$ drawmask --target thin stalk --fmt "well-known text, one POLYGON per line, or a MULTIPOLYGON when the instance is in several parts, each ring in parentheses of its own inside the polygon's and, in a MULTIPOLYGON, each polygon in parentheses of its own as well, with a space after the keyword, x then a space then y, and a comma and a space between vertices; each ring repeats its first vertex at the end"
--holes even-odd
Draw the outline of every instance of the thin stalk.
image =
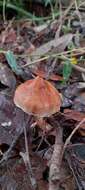
POLYGON ((85 124, 85 118, 83 119, 79 122, 79 123, 73 130, 69 136, 66 140, 64 146, 63 145, 62 157, 63 159, 63 156, 68 144, 69 144, 71 139, 75 133, 81 126, 84 122, 85 124))
POLYGON ((5 13, 6 4, 6 0, 3 0, 3 20, 5 24, 6 20, 6 16, 5 13))
POLYGON ((24 134, 25 140, 25 144, 26 154, 25 154, 21 152, 20 154, 22 157, 24 161, 26 168, 28 172, 29 177, 31 184, 31 185, 33 189, 33 190, 37 189, 37 183, 32 170, 30 159, 29 152, 29 148, 27 140, 27 134, 25 125, 23 125, 24 134))
MULTIPOLYGON (((56 54, 54 53, 54 54, 51 54, 50 55, 49 54, 45 56, 43 58, 40 58, 31 62, 31 63, 28 63, 21 67, 23 68, 25 67, 37 63, 37 62, 44 61, 44 60, 47 60, 48 58, 53 57, 54 58, 55 57, 65 60, 65 59, 69 59, 71 55, 69 55, 69 53, 72 53, 73 52, 73 56, 80 55, 81 53, 85 53, 85 47, 84 48, 78 48, 78 49, 75 48, 71 50, 68 50, 68 51, 64 51, 65 52, 57 53, 56 54), (77 51, 76 53, 74 53, 75 51, 77 51), (64 56, 65 54, 67 57, 64 56), (80 52, 79 51, 80 51, 80 52), (68 55, 67 54, 68 54, 68 55), (64 56, 64 57, 63 56, 64 56)), ((35 57, 39 55, 36 55, 35 57)), ((32 55, 30 57, 32 57, 32 55)))

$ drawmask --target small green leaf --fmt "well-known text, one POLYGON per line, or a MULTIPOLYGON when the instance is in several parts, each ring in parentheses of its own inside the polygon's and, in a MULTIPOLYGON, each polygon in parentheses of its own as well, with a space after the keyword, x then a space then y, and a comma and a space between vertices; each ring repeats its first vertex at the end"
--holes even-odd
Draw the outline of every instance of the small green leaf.
POLYGON ((72 70, 72 66, 70 60, 66 60, 63 67, 63 77, 64 81, 68 81, 69 78, 71 74, 72 70))
POLYGON ((12 71, 16 73, 18 75, 22 75, 23 71, 20 67, 19 69, 19 66, 17 64, 16 59, 12 51, 10 51, 10 50, 6 52, 5 55, 9 65, 12 69, 12 71))

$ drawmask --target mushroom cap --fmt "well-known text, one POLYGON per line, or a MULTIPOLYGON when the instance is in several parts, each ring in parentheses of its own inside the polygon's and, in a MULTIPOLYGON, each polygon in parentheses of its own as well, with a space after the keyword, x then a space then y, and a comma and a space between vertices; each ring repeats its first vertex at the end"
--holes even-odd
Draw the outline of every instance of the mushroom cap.
POLYGON ((38 76, 34 79, 28 80, 17 87, 16 92, 15 90, 14 101, 15 105, 20 108, 25 112, 29 114, 36 115, 34 116, 41 117, 47 117, 59 111, 60 110, 61 102, 61 98, 59 93, 53 85, 49 82, 45 80, 38 76))

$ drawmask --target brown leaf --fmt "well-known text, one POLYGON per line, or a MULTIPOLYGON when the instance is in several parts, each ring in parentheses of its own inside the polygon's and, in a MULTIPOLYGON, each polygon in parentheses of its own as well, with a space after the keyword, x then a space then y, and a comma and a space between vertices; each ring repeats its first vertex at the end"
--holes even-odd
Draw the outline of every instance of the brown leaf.
POLYGON ((0 94, 0 146, 3 143, 5 143, 9 145, 11 145, 12 142, 14 138, 17 134, 20 129, 21 129, 22 125, 22 124, 24 121, 23 116, 23 112, 19 109, 17 109, 14 105, 11 97, 9 96, 3 95, 5 94, 0 94))
MULTIPOLYGON (((67 109, 65 109, 64 112, 65 116, 67 119, 71 119, 79 122, 83 120, 85 117, 85 113, 82 113, 78 111, 67 109)), ((78 131, 79 131, 82 136, 85 136, 85 123, 83 123, 80 127, 78 131)))
POLYGON ((69 109, 64 109, 64 113, 66 117, 66 118, 71 119, 72 119, 79 122, 83 119, 85 118, 85 113, 82 113, 78 111, 69 109))
POLYGON ((6 30, 1 33, 1 37, 0 40, 2 44, 6 43, 15 42, 16 40, 16 33, 13 28, 6 30))
MULTIPOLYGON (((34 74, 43 78, 47 77, 46 76, 46 71, 38 69, 37 70, 33 70, 33 72, 34 74)), ((59 81, 63 79, 64 78, 60 76, 55 74, 51 74, 49 77, 49 79, 55 81, 59 81)))

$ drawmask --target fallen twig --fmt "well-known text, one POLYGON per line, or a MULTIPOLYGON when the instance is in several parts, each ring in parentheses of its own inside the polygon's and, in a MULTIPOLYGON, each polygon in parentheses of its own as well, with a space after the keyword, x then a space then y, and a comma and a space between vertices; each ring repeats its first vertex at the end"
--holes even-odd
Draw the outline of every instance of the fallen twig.
POLYGON ((76 70, 80 72, 85 73, 85 68, 77 65, 73 65, 72 63, 72 67, 76 70))
POLYGON ((62 139, 62 128, 58 127, 57 129, 55 142, 53 154, 51 160, 50 168, 49 177, 49 190, 58 190, 59 188, 59 187, 61 176, 60 167, 61 169, 61 156, 63 144, 62 139))
POLYGON ((79 122, 79 123, 73 130, 69 136, 66 140, 63 148, 62 157, 63 159, 63 155, 68 144, 69 144, 72 137, 75 133, 81 126, 85 121, 85 117, 84 119, 81 119, 83 120, 79 122))

